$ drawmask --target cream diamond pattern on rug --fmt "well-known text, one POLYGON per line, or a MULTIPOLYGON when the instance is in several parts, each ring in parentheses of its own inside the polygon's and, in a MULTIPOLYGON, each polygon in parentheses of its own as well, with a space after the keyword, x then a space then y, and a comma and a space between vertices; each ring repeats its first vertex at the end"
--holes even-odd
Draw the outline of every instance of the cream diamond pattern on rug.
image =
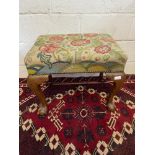
POLYGON ((114 131, 112 137, 113 137, 113 141, 117 144, 122 144, 123 140, 123 138, 121 134, 117 131, 114 131))
POLYGON ((108 147, 107 149, 108 145, 103 141, 99 141, 97 144, 97 152, 101 155, 107 155, 108 151, 108 147))
POLYGON ((51 149, 52 150, 57 148, 59 144, 59 139, 58 135, 53 135, 50 139, 49 145, 51 149))
POLYGON ((31 119, 27 119, 26 122, 25 120, 22 126, 23 131, 27 131, 31 128, 32 120, 31 119))
POLYGON ((42 128, 40 127, 36 132, 35 137, 37 141, 42 141, 45 137, 45 135, 46 131, 44 127, 42 128))

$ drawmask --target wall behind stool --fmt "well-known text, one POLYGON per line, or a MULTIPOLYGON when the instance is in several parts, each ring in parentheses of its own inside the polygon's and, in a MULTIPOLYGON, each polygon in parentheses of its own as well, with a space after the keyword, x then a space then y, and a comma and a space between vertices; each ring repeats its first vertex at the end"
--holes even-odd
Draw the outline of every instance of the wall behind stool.
POLYGON ((99 32, 108 33, 112 35, 118 42, 122 49, 127 53, 129 58, 125 69, 126 73, 135 73, 135 62, 134 45, 135 41, 134 34, 134 0, 33 0, 35 1, 29 0, 19 0, 20 4, 19 8, 20 12, 20 30, 19 56, 20 60, 19 61, 20 77, 27 77, 26 69, 24 63, 24 57, 26 53, 31 47, 36 39, 38 35, 44 34, 61 33, 76 33, 99 32))

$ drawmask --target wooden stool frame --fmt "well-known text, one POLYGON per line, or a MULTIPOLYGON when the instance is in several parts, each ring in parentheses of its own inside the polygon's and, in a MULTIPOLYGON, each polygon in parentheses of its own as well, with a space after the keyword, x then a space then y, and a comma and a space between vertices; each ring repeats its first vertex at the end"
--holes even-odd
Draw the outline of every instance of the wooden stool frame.
MULTIPOLYGON (((114 81, 114 85, 113 89, 108 98, 107 104, 110 111, 115 111, 115 106, 113 102, 113 97, 115 96, 122 86, 124 82, 125 78, 125 74, 124 72, 116 73, 108 73, 100 72, 99 76, 97 77, 75 77, 71 78, 61 77, 63 78, 57 77, 52 77, 52 74, 46 75, 29 75, 27 81, 28 87, 36 94, 39 99, 40 103, 40 108, 46 108, 47 110, 47 104, 45 96, 40 87, 41 84, 45 82, 47 82, 52 85, 61 85, 78 84, 99 84, 103 83, 105 78, 107 77, 114 81)), ((37 113, 41 116, 45 116, 47 113, 47 111, 46 111, 42 113, 37 113)), ((77 74, 76 72, 75 74, 77 74)))

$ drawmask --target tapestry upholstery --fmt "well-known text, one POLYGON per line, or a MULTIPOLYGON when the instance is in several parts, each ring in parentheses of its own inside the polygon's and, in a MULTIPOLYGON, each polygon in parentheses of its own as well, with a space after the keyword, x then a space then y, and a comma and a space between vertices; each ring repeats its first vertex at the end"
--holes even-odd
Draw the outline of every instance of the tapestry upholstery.
POLYGON ((56 73, 64 73, 97 72, 123 72, 127 60, 127 56, 123 52, 122 50, 115 41, 109 34, 104 34, 90 33, 88 34, 75 34, 43 35, 39 36, 33 46, 27 54, 24 61, 28 71, 28 74, 32 75, 56 73))

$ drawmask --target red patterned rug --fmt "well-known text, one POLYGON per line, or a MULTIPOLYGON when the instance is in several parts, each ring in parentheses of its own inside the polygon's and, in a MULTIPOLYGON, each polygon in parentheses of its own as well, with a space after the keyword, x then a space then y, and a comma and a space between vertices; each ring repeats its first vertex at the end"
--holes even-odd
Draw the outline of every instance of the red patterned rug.
POLYGON ((20 91, 19 96, 20 121, 19 119, 20 129, 20 135, 19 139, 20 143, 20 155, 91 155, 135 155, 134 136, 134 130, 135 94, 134 96, 135 82, 134 75, 128 75, 127 79, 119 93, 115 96, 113 100, 117 108, 117 109, 114 113, 107 111, 107 106, 106 104, 107 96, 112 89, 113 85, 112 81, 107 81, 102 85, 81 85, 59 86, 53 86, 51 87, 45 84, 42 85, 42 90, 44 90, 48 104, 49 112, 47 117, 43 119, 38 118, 37 114, 38 104, 38 98, 31 92, 26 83, 26 79, 20 79, 19 89, 20 91))

